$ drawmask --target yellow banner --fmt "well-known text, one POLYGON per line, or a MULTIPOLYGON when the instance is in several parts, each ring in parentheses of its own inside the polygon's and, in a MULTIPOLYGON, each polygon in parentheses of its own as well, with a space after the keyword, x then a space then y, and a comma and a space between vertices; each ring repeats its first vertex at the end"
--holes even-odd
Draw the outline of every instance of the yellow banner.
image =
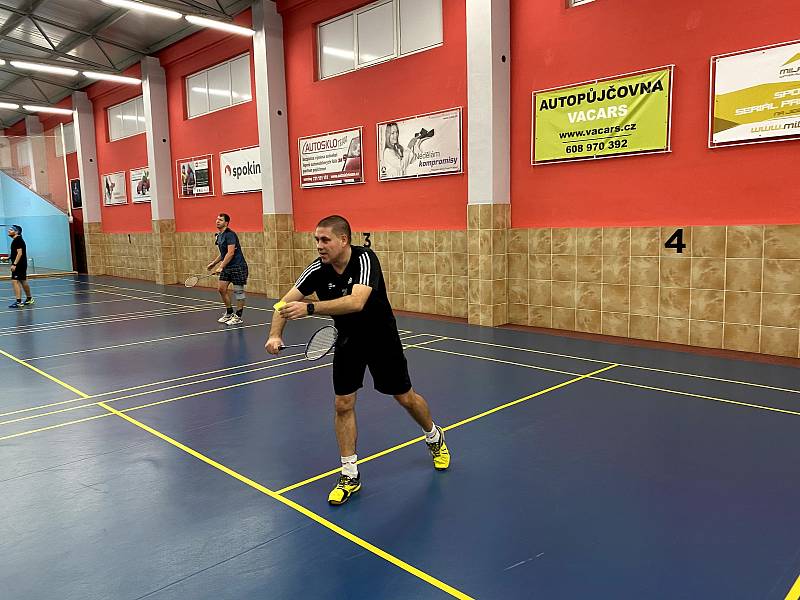
POLYGON ((535 93, 533 98, 534 124, 533 163, 605 157, 640 152, 667 151, 669 144, 671 67, 658 70, 566 88, 535 93))

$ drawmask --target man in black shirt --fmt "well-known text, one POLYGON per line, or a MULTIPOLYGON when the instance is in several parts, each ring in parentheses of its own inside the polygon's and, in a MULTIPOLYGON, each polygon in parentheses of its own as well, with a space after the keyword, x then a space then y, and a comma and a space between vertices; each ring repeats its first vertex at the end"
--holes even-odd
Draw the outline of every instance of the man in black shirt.
POLYGON ((211 271, 219 264, 215 272, 219 274, 218 291, 226 307, 226 313, 219 318, 217 322, 233 325, 241 324, 246 295, 244 290, 248 277, 248 265, 243 255, 237 234, 229 228, 230 216, 225 213, 220 213, 216 220, 217 233, 216 242, 220 254, 216 259, 207 265, 207 270, 211 271), (233 310, 229 287, 233 285, 233 294, 237 301, 237 308, 235 314, 233 310))
POLYGON ((9 305, 9 308, 19 308, 28 305, 33 305, 34 301, 27 279, 27 256, 26 245, 22 237, 22 227, 19 225, 12 225, 8 230, 8 236, 12 239, 9 258, 12 284, 15 294, 16 301, 9 305), (23 304, 21 297, 21 293, 24 288, 26 299, 23 304))
POLYGON ((327 500, 334 505, 342 504, 361 487, 357 465, 356 444, 357 433, 355 412, 356 392, 362 387, 365 370, 369 368, 377 391, 393 396, 422 428, 436 469, 443 470, 449 468, 450 456, 442 429, 433 423, 427 402, 412 387, 401 342, 377 256, 368 248, 351 245, 351 230, 348 222, 341 216, 330 216, 319 222, 314 234, 319 257, 305 269, 293 287, 282 299, 283 305, 274 315, 265 349, 272 354, 277 354, 283 344, 281 337, 286 321, 314 314, 331 315, 339 332, 333 360, 333 381, 335 396, 335 429, 341 456, 342 474, 327 500), (306 303, 301 300, 315 292, 320 302, 306 303))

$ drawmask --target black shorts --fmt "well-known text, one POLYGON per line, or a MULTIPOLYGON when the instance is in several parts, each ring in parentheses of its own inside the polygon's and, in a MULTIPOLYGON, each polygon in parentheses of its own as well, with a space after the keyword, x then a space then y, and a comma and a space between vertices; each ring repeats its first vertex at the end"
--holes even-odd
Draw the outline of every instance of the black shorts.
POLYGON ((334 390, 337 395, 347 395, 355 392, 362 387, 366 367, 370 370, 376 391, 390 395, 397 395, 407 393, 412 387, 399 333, 395 332, 382 335, 356 339, 342 336, 337 340, 333 363, 333 380, 334 390))
POLYGON ((249 273, 248 265, 245 263, 235 266, 227 266, 219 273, 219 281, 227 281, 234 285, 246 285, 249 273))
POLYGON ((27 280, 27 268, 21 268, 18 266, 11 272, 10 277, 12 280, 23 281, 27 280))

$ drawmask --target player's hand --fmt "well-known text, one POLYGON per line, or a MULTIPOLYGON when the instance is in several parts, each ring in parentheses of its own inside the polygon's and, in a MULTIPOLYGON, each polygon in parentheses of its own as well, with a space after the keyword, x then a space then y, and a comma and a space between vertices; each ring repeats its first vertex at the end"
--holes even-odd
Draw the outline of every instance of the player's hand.
POLYGON ((16 267, 15 263, 14 265, 13 263, 10 267, 11 272, 12 271, 15 271, 16 267))
POLYGON ((214 274, 219 274, 222 272, 223 268, 220 264, 214 271, 214 274))
POLYGON ((207 271, 211 272, 215 265, 215 263, 209 263, 206 268, 207 270, 207 271))
POLYGON ((296 301, 294 302, 289 302, 280 308, 279 313, 285 319, 293 320, 308 316, 307 303, 296 301))
POLYGON ((270 354, 277 355, 279 352, 282 345, 283 347, 283 340, 279 337, 269 337, 265 345, 265 350, 270 354))

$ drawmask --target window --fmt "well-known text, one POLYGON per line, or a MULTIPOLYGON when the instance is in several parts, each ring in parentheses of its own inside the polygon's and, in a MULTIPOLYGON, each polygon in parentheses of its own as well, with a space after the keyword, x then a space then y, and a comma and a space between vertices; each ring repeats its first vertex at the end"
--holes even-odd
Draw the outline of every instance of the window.
MULTIPOLYGON (((145 132, 145 120, 143 96, 138 97, 107 109, 109 125, 109 139, 113 141, 139 134, 145 132)), ((74 144, 74 131, 73 133, 73 146, 74 144)))
POLYGON ((212 112, 251 101, 250 55, 246 54, 190 76, 186 78, 188 113, 189 119, 212 112))
MULTIPOLYGON (((74 132, 74 123, 71 122, 63 125, 64 137, 64 145, 66 148, 66 153, 68 154, 76 152, 76 144, 74 132)), ((56 156, 61 157, 63 155, 61 127, 54 128, 55 140, 55 148, 56 156)))
POLYGON ((595 0, 568 0, 568 7, 574 7, 592 2, 595 0))
POLYGON ((380 0, 360 9, 320 24, 317 29, 319 76, 321 80, 417 52, 439 46, 443 43, 442 8, 441 0, 380 0))

